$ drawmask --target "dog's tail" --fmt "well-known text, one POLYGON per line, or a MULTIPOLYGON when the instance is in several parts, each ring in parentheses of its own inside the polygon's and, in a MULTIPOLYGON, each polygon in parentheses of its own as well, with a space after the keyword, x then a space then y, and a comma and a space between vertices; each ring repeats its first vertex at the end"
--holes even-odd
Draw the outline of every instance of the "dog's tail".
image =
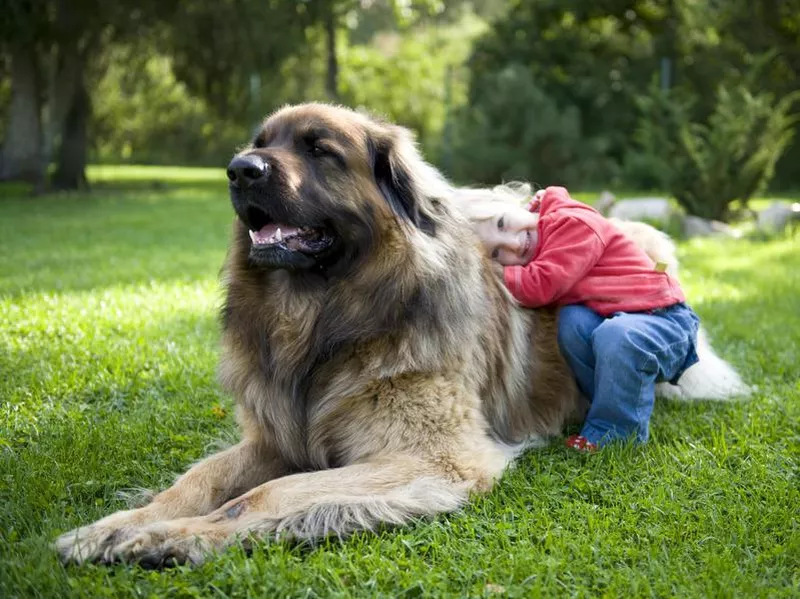
POLYGON ((719 401, 748 396, 752 391, 749 386, 745 384, 734 368, 716 354, 710 344, 702 326, 698 332, 696 351, 699 359, 697 363, 686 370, 677 381, 677 385, 662 383, 657 386, 657 393, 662 396, 673 399, 686 400, 706 399, 719 401))

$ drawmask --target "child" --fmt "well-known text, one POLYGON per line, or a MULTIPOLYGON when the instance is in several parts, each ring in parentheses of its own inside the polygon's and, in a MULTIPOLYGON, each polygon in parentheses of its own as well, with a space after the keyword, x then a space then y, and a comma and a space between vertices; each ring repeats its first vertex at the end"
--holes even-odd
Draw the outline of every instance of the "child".
POLYGON ((565 188, 551 187, 537 193, 527 209, 504 202, 463 202, 463 206, 491 257, 504 265, 504 282, 511 293, 523 306, 533 308, 552 304, 559 305, 558 342, 563 355, 591 405, 581 433, 567 438, 567 445, 581 451, 593 451, 611 441, 634 436, 638 442, 647 442, 649 421, 654 403, 656 381, 675 382, 688 367, 698 361, 695 349, 699 319, 687 305, 681 287, 660 262, 655 264, 640 248, 594 209, 570 198, 565 188))

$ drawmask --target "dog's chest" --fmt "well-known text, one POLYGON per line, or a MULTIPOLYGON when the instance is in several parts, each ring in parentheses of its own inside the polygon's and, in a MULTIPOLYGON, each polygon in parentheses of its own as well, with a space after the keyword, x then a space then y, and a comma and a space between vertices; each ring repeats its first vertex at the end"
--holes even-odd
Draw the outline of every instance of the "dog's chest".
POLYGON ((265 437, 271 440, 283 458, 297 470, 322 469, 343 465, 343 456, 348 453, 342 444, 341 436, 348 424, 343 418, 346 412, 345 407, 352 403, 355 398, 351 395, 341 395, 329 386, 303 389, 301 385, 265 385, 259 398, 251 395, 246 407, 248 411, 256 416, 265 437))
POLYGON ((332 356, 324 358, 297 360, 288 368, 289 360, 276 358, 270 347, 262 346, 261 369, 247 385, 248 392, 238 395, 246 412, 254 415, 264 435, 278 450, 284 459, 294 467, 301 470, 327 468, 340 465, 342 452, 337 435, 331 434, 333 428, 341 428, 343 422, 332 422, 334 414, 338 420, 342 413, 342 406, 348 404, 366 385, 362 362, 349 348, 342 348, 332 356))

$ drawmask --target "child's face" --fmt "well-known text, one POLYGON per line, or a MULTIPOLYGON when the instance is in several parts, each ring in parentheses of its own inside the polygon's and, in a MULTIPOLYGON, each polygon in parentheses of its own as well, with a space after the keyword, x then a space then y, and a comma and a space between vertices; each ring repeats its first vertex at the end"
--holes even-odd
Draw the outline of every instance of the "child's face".
POLYGON ((537 228, 538 220, 538 214, 534 214, 521 207, 505 204, 499 204, 497 213, 490 218, 475 223, 475 230, 491 257, 502 265, 526 265, 532 260, 538 240, 537 228))

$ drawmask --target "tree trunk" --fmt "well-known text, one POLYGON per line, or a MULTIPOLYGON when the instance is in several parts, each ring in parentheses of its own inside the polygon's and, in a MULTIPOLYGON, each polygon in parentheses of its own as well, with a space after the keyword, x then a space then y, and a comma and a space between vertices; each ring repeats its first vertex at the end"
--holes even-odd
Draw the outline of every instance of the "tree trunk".
POLYGON ((87 129, 91 111, 90 97, 86 85, 86 58, 90 53, 88 42, 82 49, 78 38, 62 39, 58 47, 51 102, 51 119, 49 136, 56 159, 56 169, 51 180, 51 186, 57 189, 69 190, 80 189, 87 187, 85 171, 88 153, 88 138, 87 129))
POLYGON ((82 73, 70 106, 66 114, 62 131, 56 170, 51 183, 54 188, 61 189, 79 189, 86 188, 88 184, 85 173, 88 151, 88 142, 87 127, 91 109, 90 100, 82 73))
POLYGON ((42 131, 40 107, 39 80, 38 66, 33 45, 24 44, 12 49, 11 69, 12 95, 9 111, 8 127, 0 156, 0 180, 22 180, 34 183, 38 191, 43 185, 45 168, 42 155, 42 131))
POLYGON ((667 91, 677 86, 678 47, 677 42, 678 38, 679 16, 676 9, 675 0, 668 0, 666 8, 667 12, 664 24, 664 29, 661 36, 661 83, 663 91, 667 91))
POLYGON ((44 116, 44 155, 49 164, 55 157, 55 153, 61 135, 64 129, 66 117, 76 93, 78 82, 82 80, 83 74, 83 61, 75 43, 67 43, 62 41, 49 59, 48 88, 48 99, 44 116))
POLYGON ((334 3, 332 0, 328 2, 328 9, 326 13, 325 20, 327 55, 326 91, 330 99, 337 102, 339 98, 338 91, 338 62, 336 46, 336 24, 334 3))

